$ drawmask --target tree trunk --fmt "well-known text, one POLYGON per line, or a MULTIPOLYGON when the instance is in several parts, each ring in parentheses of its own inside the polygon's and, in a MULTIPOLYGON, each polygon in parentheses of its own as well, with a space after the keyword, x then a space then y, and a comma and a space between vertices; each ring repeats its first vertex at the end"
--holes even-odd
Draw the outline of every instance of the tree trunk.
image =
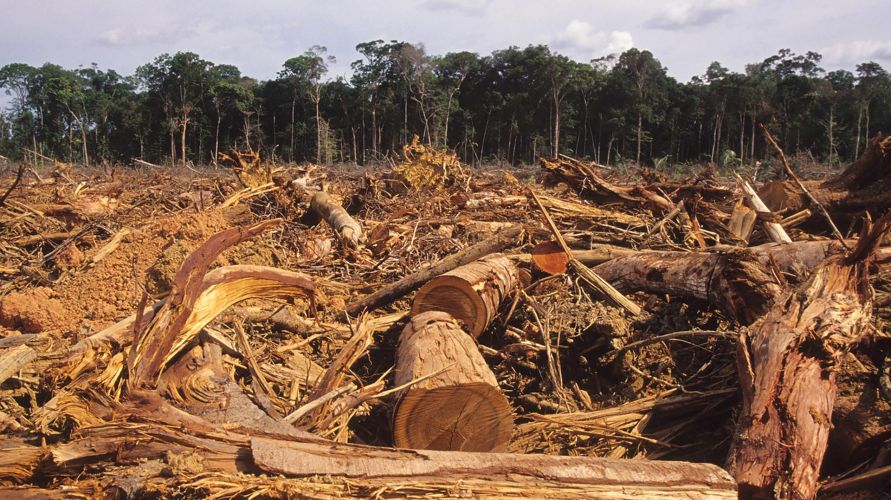
POLYGON ((553 93, 555 110, 554 117, 554 147, 553 156, 555 159, 559 157, 560 133, 560 98, 559 91, 555 89, 553 93))
POLYGON ((869 233, 864 232, 851 256, 833 256, 818 267, 807 282, 780 300, 749 334, 743 334, 738 344, 738 369, 743 397, 743 407, 730 460, 730 467, 740 485, 740 496, 744 498, 777 498, 809 499, 814 497, 821 465, 826 448, 836 391, 836 376, 842 357, 859 341, 869 322, 872 308, 872 291, 868 282, 868 265, 865 261, 886 232, 889 220, 883 217, 869 233))
POLYGON ((499 304, 519 284, 519 272, 513 262, 501 254, 493 254, 471 263, 450 271, 429 281, 416 294, 412 304, 411 314, 415 315, 428 311, 443 311, 450 314, 461 323, 475 337, 480 335, 497 313, 499 304))
POLYGON ((185 166, 187 161, 186 156, 186 138, 187 134, 188 118, 184 116, 181 126, 181 161, 183 166, 185 166))
POLYGON ((364 482, 378 480, 384 485, 409 481, 415 485, 428 483, 449 484, 453 495, 456 481, 472 496, 491 497, 569 498, 590 497, 621 499, 660 498, 713 499, 737 499, 735 483, 726 472, 714 465, 664 461, 610 459, 584 456, 559 456, 437 451, 408 451, 367 447, 345 444, 327 444, 284 441, 259 437, 251 439, 251 454, 255 463, 267 473, 295 476, 330 476, 360 479, 364 482))
MULTIPOLYGON (((550 275, 561 274, 567 272, 569 265, 569 258, 556 241, 546 241, 536 245, 529 255, 521 255, 517 257, 520 261, 531 262, 536 269, 550 275)), ((582 263, 589 266, 597 265, 624 256, 637 254, 638 251, 626 248, 609 245, 595 245, 589 250, 572 250, 572 257, 582 263)))
POLYGON ((69 112, 77 124, 80 130, 80 134, 82 139, 82 147, 83 161, 85 166, 89 164, 88 152, 87 143, 87 137, 85 128, 83 123, 80 119, 74 112, 69 109, 69 112))
POLYGON ((169 131, 170 147, 171 157, 170 155, 171 166, 175 165, 176 161, 175 137, 173 128, 171 123, 171 127, 169 131))
POLYGON ((365 239, 361 225, 347 213, 345 209, 335 201, 331 199, 327 193, 320 191, 313 196, 310 203, 310 209, 327 222, 338 235, 345 244, 352 248, 357 248, 365 239))
POLYGON ((617 258, 594 267, 593 271, 623 293, 639 291, 662 294, 669 294, 682 298, 703 300, 719 307, 732 317, 745 324, 751 323, 767 312, 781 291, 768 270, 757 259, 753 253, 742 250, 736 252, 708 253, 646 252, 617 258))
POLYGON ((641 151, 642 133, 642 114, 640 110, 638 110, 637 131, 637 140, 636 163, 640 164, 641 151))
POLYGON ((290 139, 289 158, 289 162, 294 162, 295 136, 295 117, 296 99, 296 95, 292 96, 291 109, 291 122, 290 139))
POLYGON ((316 116, 317 141, 316 160, 316 164, 321 164, 321 154, 322 150, 321 143, 322 132, 321 128, 320 107, 320 86, 318 83, 316 87, 316 92, 313 100, 314 100, 316 116))
POLYGON ((219 133, 221 121, 221 116, 219 108, 217 110, 217 118, 215 132, 214 154, 213 163, 216 167, 218 161, 219 151, 219 133))
POLYGON ((863 107, 862 105, 858 107, 858 117, 856 131, 856 138, 854 154, 852 161, 856 161, 860 154, 860 150, 861 128, 861 124, 863 111, 863 107))
POLYGON ((399 394, 393 422, 394 443, 397 447, 417 449, 486 452, 506 450, 514 428, 510 405, 499 388, 497 380, 480 353, 474 341, 447 312, 429 311, 413 316, 400 335, 394 378, 394 386, 416 382, 399 394))
POLYGON ((517 243, 523 231, 521 226, 517 225, 501 230, 489 238, 449 256, 430 266, 418 270, 394 283, 350 304, 345 311, 354 316, 365 310, 371 310, 383 304, 397 299, 410 292, 429 280, 463 265, 468 264, 494 252, 498 252, 517 243))

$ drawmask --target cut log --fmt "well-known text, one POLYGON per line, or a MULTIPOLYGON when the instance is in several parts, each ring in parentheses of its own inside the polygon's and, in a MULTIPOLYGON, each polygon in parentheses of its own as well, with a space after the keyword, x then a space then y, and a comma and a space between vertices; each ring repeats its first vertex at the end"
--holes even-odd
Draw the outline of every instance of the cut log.
POLYGON ((498 252, 517 243, 522 233, 522 227, 518 225, 498 232, 493 237, 489 238, 448 257, 429 267, 423 268, 349 305, 346 310, 350 315, 355 315, 365 310, 372 310, 383 304, 393 301, 414 290, 432 278, 448 272, 458 267, 472 262, 494 252, 498 252))
POLYGON ((706 301, 721 308, 732 317, 746 324, 753 322, 770 309, 781 290, 768 271, 751 252, 740 250, 721 253, 644 252, 614 259, 593 268, 594 272, 623 293, 638 291, 675 295, 682 298, 693 298, 706 301))
POLYGON ((719 499, 737 499, 735 484, 726 472, 714 465, 662 461, 610 459, 580 456, 558 456, 491 453, 392 450, 335 444, 328 446, 296 442, 288 442, 259 437, 251 439, 251 453, 256 464, 265 472, 293 476, 328 476, 352 478, 364 481, 384 481, 409 480, 413 483, 461 481, 462 486, 469 488, 472 495, 484 492, 491 497, 515 496, 522 497, 573 498, 588 497, 622 499, 654 498, 719 499), (495 489, 496 484, 505 489, 495 489))
POLYGON ((394 380, 396 386, 418 381, 398 395, 399 401, 394 414, 393 430, 395 445, 402 448, 461 451, 505 451, 513 431, 513 420, 509 403, 499 388, 496 378, 485 362, 474 341, 448 313, 436 311, 418 313, 405 327, 400 337, 394 380))
POLYGON ((883 217, 869 233, 864 232, 855 250, 848 256, 833 256, 818 267, 808 281, 779 301, 748 335, 744 333, 738 344, 738 368, 743 398, 743 406, 729 465, 740 486, 740 495, 744 498, 780 498, 811 499, 814 495, 831 425, 838 367, 844 354, 860 339, 870 320, 872 305, 872 291, 869 284, 867 259, 888 228, 889 217, 883 217))
MULTIPOLYGON (((530 255, 522 255, 515 257, 520 261, 524 262, 529 261, 540 271, 553 275, 565 273, 569 266, 569 259, 557 241, 546 241, 535 246, 530 255)), ((572 250, 572 257, 585 265, 597 265, 619 257, 636 254, 636 250, 606 244, 602 245, 594 245, 588 250, 572 250)))
POLYGON ((312 198, 310 204, 310 209, 329 224, 344 243, 353 248, 357 248, 365 239, 361 225, 347 213, 345 209, 334 201, 325 191, 319 191, 312 198))
POLYGON ((426 311, 443 311, 448 313, 460 322, 475 337, 480 335, 497 313, 499 304, 519 283, 518 269, 512 261, 501 254, 494 254, 452 270, 429 281, 416 293, 411 310, 413 316, 426 311))

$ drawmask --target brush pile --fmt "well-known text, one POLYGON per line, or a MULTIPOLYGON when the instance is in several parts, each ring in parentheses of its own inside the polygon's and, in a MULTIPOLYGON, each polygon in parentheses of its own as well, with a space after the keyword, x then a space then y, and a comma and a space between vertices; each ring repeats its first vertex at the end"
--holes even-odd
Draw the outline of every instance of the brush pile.
POLYGON ((679 180, 642 170, 638 179, 616 179, 609 168, 568 158, 544 159, 536 176, 470 169, 413 141, 393 172, 271 166, 252 153, 229 153, 232 171, 98 170, 74 166, 48 177, 25 165, 0 180, 0 315, 0 493, 28 497, 415 497, 802 498, 888 494, 891 475, 891 340, 885 330, 891 311, 891 251, 883 247, 891 221, 878 206, 852 216, 852 178, 888 178, 885 140, 878 137, 853 169, 814 187, 791 178, 780 187, 800 202, 782 207, 751 179, 708 176, 679 180))

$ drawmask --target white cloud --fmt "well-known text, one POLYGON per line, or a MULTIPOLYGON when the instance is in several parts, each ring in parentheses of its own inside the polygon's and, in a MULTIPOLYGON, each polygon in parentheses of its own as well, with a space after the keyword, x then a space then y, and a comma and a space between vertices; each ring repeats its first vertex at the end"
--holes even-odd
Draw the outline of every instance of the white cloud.
POLYGON ((646 25, 651 28, 670 30, 679 30, 692 27, 703 26, 716 22, 735 10, 746 6, 752 1, 748 0, 673 0, 664 4, 661 12, 649 20, 646 25))
POLYGON ((852 65, 869 61, 891 61, 891 40, 879 41, 881 40, 856 40, 858 41, 843 42, 835 44, 820 50, 824 57, 825 61, 831 64, 835 64, 852 65))
POLYGON ((188 28, 176 26, 170 26, 154 30, 143 28, 129 28, 118 27, 99 33, 93 40, 101 45, 115 47, 136 46, 160 43, 173 38, 183 38, 194 34, 194 30, 188 28))
POLYGON ((584 21, 573 19, 562 32, 553 37, 552 44, 555 49, 569 52, 577 56, 585 58, 593 58, 623 52, 634 46, 633 37, 629 32, 623 31, 602 32, 594 30, 590 24, 584 21))
POLYGON ((489 5, 492 0, 425 0, 421 5, 429 10, 448 11, 456 11, 471 14, 482 13, 489 5))

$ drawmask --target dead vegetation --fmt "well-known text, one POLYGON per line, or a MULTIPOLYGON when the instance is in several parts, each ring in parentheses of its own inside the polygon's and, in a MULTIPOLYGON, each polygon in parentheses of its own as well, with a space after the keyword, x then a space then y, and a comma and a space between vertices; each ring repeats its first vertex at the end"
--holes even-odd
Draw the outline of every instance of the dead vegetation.
MULTIPOLYGON (((233 152, 227 157, 233 170, 172 173, 168 170, 92 172, 69 166, 52 178, 9 177, 0 183, 0 274, 0 425, 3 429, 0 474, 5 494, 95 497, 174 496, 189 498, 498 496, 503 497, 794 498, 888 491, 891 346, 885 329, 891 286, 883 267, 891 255, 883 246, 889 223, 880 205, 838 227, 851 227, 837 239, 827 220, 851 217, 850 201, 887 179, 886 139, 876 138, 867 154, 842 175, 807 190, 817 199, 783 207, 773 204, 772 185, 755 190, 751 180, 698 177, 676 181, 645 171, 637 184, 624 183, 602 167, 568 158, 542 161, 541 179, 521 182, 509 174, 472 172, 447 154, 413 142, 392 173, 325 174, 325 167, 283 168, 262 164, 257 154, 233 152)), ((790 178, 781 192, 796 192, 801 184, 790 178)))

